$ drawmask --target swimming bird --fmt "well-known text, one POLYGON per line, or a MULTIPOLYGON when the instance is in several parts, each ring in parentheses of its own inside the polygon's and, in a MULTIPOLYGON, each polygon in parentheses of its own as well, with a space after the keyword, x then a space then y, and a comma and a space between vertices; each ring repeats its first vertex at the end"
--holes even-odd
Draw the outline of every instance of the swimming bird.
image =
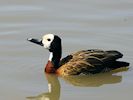
POLYGON ((69 75, 78 75, 82 73, 85 74, 93 74, 101 72, 112 71, 110 70, 116 69, 121 67, 125 67, 129 66, 129 62, 117 61, 117 59, 122 58, 123 54, 118 51, 114 50, 105 51, 103 50, 96 49, 82 50, 71 54, 62 59, 61 60, 62 52, 62 46, 61 39, 59 36, 52 34, 47 34, 43 36, 42 39, 40 39, 28 38, 28 41, 32 42, 44 47, 44 48, 48 49, 50 53, 48 61, 45 68, 45 72, 48 73, 56 73, 56 74, 64 76, 69 75))

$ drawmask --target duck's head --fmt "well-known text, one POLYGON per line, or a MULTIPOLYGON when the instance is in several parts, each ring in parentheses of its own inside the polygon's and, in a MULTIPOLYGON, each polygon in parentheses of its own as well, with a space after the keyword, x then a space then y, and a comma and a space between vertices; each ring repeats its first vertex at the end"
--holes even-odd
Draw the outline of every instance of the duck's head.
POLYGON ((61 38, 59 36, 52 34, 47 34, 43 36, 42 39, 41 39, 27 38, 29 39, 27 40, 31 42, 39 45, 42 46, 47 49, 51 52, 59 52, 60 51, 61 53, 61 38))
POLYGON ((59 36, 52 34, 47 34, 43 36, 42 39, 27 38, 29 39, 27 40, 33 43, 37 44, 44 47, 45 48, 49 50, 50 54, 48 62, 46 66, 46 67, 45 71, 49 73, 51 73, 55 72, 55 70, 59 67, 59 63, 61 58, 62 51, 61 38, 59 36))

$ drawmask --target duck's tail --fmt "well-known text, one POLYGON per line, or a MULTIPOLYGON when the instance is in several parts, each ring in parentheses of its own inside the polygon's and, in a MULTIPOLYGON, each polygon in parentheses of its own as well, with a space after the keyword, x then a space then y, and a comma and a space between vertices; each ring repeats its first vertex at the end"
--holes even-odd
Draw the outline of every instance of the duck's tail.
POLYGON ((120 61, 115 61, 111 67, 113 69, 115 69, 123 67, 128 67, 129 65, 129 63, 128 62, 120 61))

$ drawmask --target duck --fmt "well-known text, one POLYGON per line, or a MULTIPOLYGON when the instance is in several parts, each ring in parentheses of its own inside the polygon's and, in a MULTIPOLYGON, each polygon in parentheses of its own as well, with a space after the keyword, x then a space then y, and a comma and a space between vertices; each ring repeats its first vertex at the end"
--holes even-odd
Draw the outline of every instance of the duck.
POLYGON ((130 63, 122 61, 118 61, 118 59, 123 57, 123 54, 116 50, 108 50, 94 49, 82 50, 72 53, 61 59, 62 55, 62 42, 61 38, 57 35, 53 34, 46 34, 41 38, 43 39, 28 38, 27 40, 31 42, 39 45, 42 46, 50 52, 48 61, 45 67, 44 71, 47 73, 55 74, 63 76, 76 75, 85 74, 94 74, 103 72, 107 72, 118 68, 124 67, 128 67, 130 63))

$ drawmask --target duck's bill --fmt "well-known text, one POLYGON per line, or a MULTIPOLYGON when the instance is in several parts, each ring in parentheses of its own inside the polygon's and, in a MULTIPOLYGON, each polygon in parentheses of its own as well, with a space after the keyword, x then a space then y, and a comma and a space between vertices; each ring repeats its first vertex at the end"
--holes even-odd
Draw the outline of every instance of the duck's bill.
POLYGON ((43 46, 42 40, 41 39, 39 40, 40 39, 28 38, 27 40, 33 43, 37 44, 41 46, 43 46))

